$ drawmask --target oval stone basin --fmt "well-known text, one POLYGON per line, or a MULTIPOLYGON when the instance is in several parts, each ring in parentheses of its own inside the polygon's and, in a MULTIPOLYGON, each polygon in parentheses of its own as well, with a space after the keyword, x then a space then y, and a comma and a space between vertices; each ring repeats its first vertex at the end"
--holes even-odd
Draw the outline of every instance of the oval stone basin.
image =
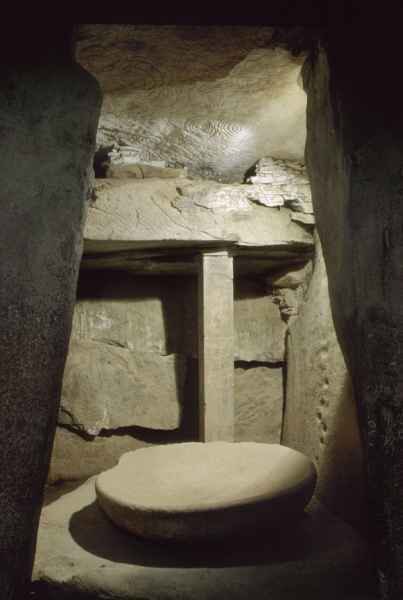
POLYGON ((249 535, 267 528, 280 528, 299 515, 312 497, 316 480, 315 467, 307 457, 292 449, 275 444, 240 442, 195 442, 149 447, 124 454, 116 467, 100 474, 96 481, 96 491, 99 504, 112 521, 118 526, 136 535, 154 540, 203 541, 230 536, 249 535))

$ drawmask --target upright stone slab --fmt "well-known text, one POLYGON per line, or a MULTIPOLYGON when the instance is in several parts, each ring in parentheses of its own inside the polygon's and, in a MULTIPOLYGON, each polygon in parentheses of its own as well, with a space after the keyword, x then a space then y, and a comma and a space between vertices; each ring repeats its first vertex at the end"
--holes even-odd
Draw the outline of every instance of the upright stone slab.
POLYGON ((234 338, 233 279, 233 260, 227 251, 202 253, 200 261, 199 288, 199 383, 200 436, 203 441, 225 440, 232 441, 234 437, 234 338))
POLYGON ((75 340, 70 343, 70 350, 66 365, 63 383, 60 422, 86 432, 91 435, 98 435, 102 429, 113 429, 135 425, 154 429, 169 430, 179 427, 183 397, 186 368, 186 362, 183 355, 173 354, 162 356, 155 353, 134 351, 121 347, 90 340, 75 340))
POLYGON ((322 47, 312 56, 305 72, 305 86, 308 92, 308 111, 307 162, 311 180, 313 201, 328 274, 330 298, 336 330, 352 379, 367 466, 369 499, 372 533, 377 548, 380 597, 384 600, 401 600, 403 596, 403 314, 402 306, 403 288, 403 171, 403 94, 401 86, 395 85, 393 76, 401 67, 400 27, 402 11, 393 19, 397 26, 383 29, 384 36, 379 40, 379 27, 362 18, 364 12, 342 31, 330 29, 322 47), (375 34, 380 43, 373 44, 375 34))
POLYGON ((0 368, 0 437, 1 441, 0 464, 0 600, 18 600, 24 597, 25 587, 29 581, 39 515, 57 417, 61 384, 71 325, 89 181, 100 102, 99 88, 94 80, 80 67, 71 63, 68 47, 60 58, 57 34, 46 49, 43 32, 35 31, 35 39, 28 43, 30 66, 4 67, 8 59, 14 61, 14 57, 3 53, 0 90, 1 152, 0 172, 1 182, 0 199, 2 226, 0 241, 0 346, 2 353, 0 368), (38 46, 43 45, 43 55, 37 56, 38 46))

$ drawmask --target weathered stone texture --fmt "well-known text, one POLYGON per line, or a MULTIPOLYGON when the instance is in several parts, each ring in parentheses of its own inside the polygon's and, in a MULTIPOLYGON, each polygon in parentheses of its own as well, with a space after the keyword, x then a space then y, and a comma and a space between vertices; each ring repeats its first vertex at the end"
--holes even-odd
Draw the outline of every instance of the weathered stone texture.
POLYGON ((226 252, 216 252, 212 253, 203 253, 200 258, 198 322, 199 358, 199 407, 200 439, 206 442, 213 441, 233 441, 234 437, 234 323, 233 258, 226 252))
POLYGON ((293 211, 283 207, 272 208, 258 204, 249 198, 251 186, 245 185, 233 186, 182 178, 178 179, 103 179, 96 182, 85 230, 86 250, 90 252, 135 247, 160 247, 220 245, 226 244, 250 248, 260 247, 269 248, 309 248, 313 246, 313 238, 304 225, 300 225, 292 220, 293 211))
POLYGON ((312 262, 310 261, 300 266, 293 267, 291 266, 287 268, 277 271, 269 276, 267 280, 267 285, 269 289, 273 288, 274 289, 280 288, 295 289, 301 286, 307 287, 312 273, 312 262))
POLYGON ((235 360, 269 362, 284 362, 285 347, 286 325, 282 319, 280 311, 272 296, 268 295, 261 281, 243 278, 236 281, 234 310, 235 328, 235 360))
POLYGON ((37 525, 56 421, 64 363, 69 339, 76 281, 82 246, 82 233, 100 101, 99 87, 83 69, 64 60, 62 64, 57 63, 57 49, 54 50, 52 66, 35 66, 35 46, 30 68, 5 68, 3 62, 0 94, 1 136, 1 181, 0 202, 2 213, 2 231, 0 241, 0 345, 2 352, 0 371, 0 437, 3 443, 0 458, 1 489, 0 500, 0 598, 10 600, 24 597, 25 585, 29 579, 37 525))
POLYGON ((186 169, 177 169, 160 167, 141 164, 124 164, 120 165, 112 164, 106 168, 106 178, 119 179, 126 179, 133 178, 138 179, 155 178, 164 179, 186 177, 187 174, 186 169))
POLYGON ((129 145, 136 152, 138 161, 165 160, 171 166, 188 166, 190 174, 225 181, 242 181, 247 170, 262 156, 271 156, 302 160, 304 151, 306 98, 298 82, 303 57, 270 46, 274 31, 268 27, 198 27, 119 25, 85 25, 79 29, 78 59, 99 81, 105 95, 98 134, 98 144, 107 147, 117 142, 122 148, 129 145))
POLYGON ((365 518, 365 490, 363 458, 353 395, 350 380, 334 329, 328 292, 328 282, 320 244, 318 239, 313 275, 308 293, 299 315, 290 325, 287 340, 287 375, 283 443, 310 456, 318 469, 317 495, 330 509, 352 523, 362 525, 365 518))
POLYGON ((49 483, 55 483, 61 481, 68 481, 83 480, 117 464, 120 457, 123 453, 146 446, 147 442, 136 438, 128 434, 120 435, 111 435, 106 437, 96 436, 92 440, 84 439, 73 431, 58 427, 54 442, 52 456, 48 478, 49 483))
POLYGON ((93 479, 46 507, 43 512, 35 567, 34 580, 42 585, 43 592, 56 598, 84 596, 90 600, 105 596, 122 600, 138 600, 145 598, 152 600, 172 600, 193 598, 243 600, 264 598, 270 589, 270 600, 291 600, 298 596, 316 600, 359 600, 374 600, 370 591, 372 584, 371 565, 365 545, 353 529, 313 502, 308 509, 308 516, 291 528, 283 527, 280 536, 266 536, 251 547, 242 543, 232 545, 229 553, 219 546, 205 548, 193 545, 182 548, 175 545, 168 550, 165 546, 142 541, 121 531, 105 516, 97 505, 93 479))
POLYGON ((81 273, 78 291, 78 300, 75 307, 72 332, 72 338, 76 340, 90 340, 146 353, 152 352, 161 355, 183 352, 183 329, 181 325, 185 306, 194 299, 189 297, 190 282, 185 278, 174 277, 168 278, 160 277, 154 278, 135 276, 122 272, 105 271, 95 272, 86 271, 81 273))
POLYGON ((256 536, 266 529, 277 528, 281 519, 292 521, 295 526, 313 495, 316 479, 316 472, 313 464, 305 455, 282 445, 265 443, 212 441, 206 443, 201 441, 146 448, 124 454, 115 467, 100 474, 95 483, 98 504, 115 525, 135 536, 156 541, 183 542, 197 544, 232 538, 237 542, 240 536, 256 536))
POLYGON ((301 213, 313 214, 311 196, 311 192, 309 182, 304 165, 300 162, 280 160, 267 157, 258 161, 255 168, 255 175, 250 176, 247 181, 253 184, 260 184, 260 190, 266 190, 266 197, 260 201, 268 206, 282 206, 286 205, 301 213))
POLYGON ((402 312, 403 280, 401 273, 403 254, 402 170, 403 148, 402 90, 400 86, 391 86, 391 74, 400 68, 400 42, 398 32, 388 32, 379 44, 373 44, 375 30, 360 22, 344 31, 343 40, 331 29, 326 45, 313 56, 305 72, 305 82, 308 92, 308 126, 307 159, 311 180, 313 201, 329 278, 329 290, 336 329, 352 378, 367 463, 372 534, 378 550, 378 567, 381 596, 389 600, 400 600, 403 596, 403 485, 403 406, 402 401, 403 379, 403 316, 402 312), (359 45, 356 37, 358 29, 362 32, 359 45))
POLYGON ((235 441, 250 441, 270 443, 280 443, 283 414, 283 371, 281 367, 271 368, 267 366, 242 367, 237 365, 234 374, 235 420, 235 441))
POLYGON ((76 341, 72 340, 65 369, 59 419, 61 423, 71 425, 83 430, 91 435, 96 435, 103 429, 113 429, 126 426, 135 425, 157 429, 174 429, 179 426, 186 366, 184 357, 175 354, 162 356, 153 353, 137 352, 113 345, 91 341, 76 341))

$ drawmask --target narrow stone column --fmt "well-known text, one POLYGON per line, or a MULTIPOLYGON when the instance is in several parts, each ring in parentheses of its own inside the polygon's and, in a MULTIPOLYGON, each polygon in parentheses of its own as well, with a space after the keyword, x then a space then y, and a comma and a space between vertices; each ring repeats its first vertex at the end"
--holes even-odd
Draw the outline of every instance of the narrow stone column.
POLYGON ((233 322, 234 318, 233 301, 233 258, 226 251, 204 252, 200 259, 199 282, 199 408, 200 440, 205 441, 223 440, 232 441, 234 437, 234 393, 233 389, 234 369, 234 345, 233 322))

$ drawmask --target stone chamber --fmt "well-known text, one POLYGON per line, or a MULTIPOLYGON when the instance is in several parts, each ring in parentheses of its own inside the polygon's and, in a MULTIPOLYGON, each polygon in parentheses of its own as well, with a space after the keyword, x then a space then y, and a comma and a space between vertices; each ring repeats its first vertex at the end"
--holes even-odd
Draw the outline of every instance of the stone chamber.
MULTIPOLYGON (((46 66, 18 66, 7 71, 1 98, 7 154, 5 174, 23 160, 27 170, 7 190, 7 214, 13 223, 0 243, 12 267, 1 267, 5 285, 0 295, 6 361, 0 370, 7 394, 0 416, 0 431, 11 438, 0 466, 7 474, 4 489, 0 582, 0 599, 77 599, 146 600, 290 599, 398 600, 403 589, 401 551, 399 362, 400 358, 400 215, 398 205, 401 141, 388 119, 370 120, 379 94, 362 111, 353 78, 362 55, 350 61, 355 36, 349 28, 341 54, 334 29, 255 25, 156 24, 134 23, 75 26, 74 62, 67 47, 46 66), (210 544, 166 545, 133 537, 115 527, 98 506, 95 493, 95 476, 116 465, 124 452, 175 443, 219 440, 283 445, 307 455, 317 470, 316 490, 302 518, 257 536, 210 544), (28 193, 30 209, 23 208, 28 193)), ((360 89, 368 91, 370 73, 361 69, 360 89)), ((48 55, 45 46, 38 50, 42 63, 48 55)))

